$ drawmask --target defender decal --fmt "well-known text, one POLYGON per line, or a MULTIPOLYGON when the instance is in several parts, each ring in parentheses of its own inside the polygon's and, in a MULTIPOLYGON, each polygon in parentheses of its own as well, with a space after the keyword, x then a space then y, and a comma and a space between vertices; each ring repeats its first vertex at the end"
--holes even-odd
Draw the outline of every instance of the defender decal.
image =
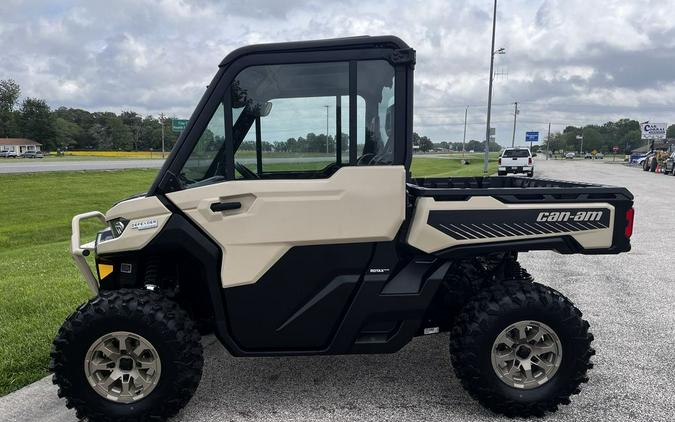
POLYGON ((538 237, 609 228, 610 220, 610 210, 606 208, 591 208, 589 209, 522 209, 478 210, 435 210, 430 211, 427 224, 457 240, 463 240, 501 238, 524 236, 538 237))
POLYGON ((130 229, 135 229, 140 231, 155 228, 159 227, 158 226, 158 220, 154 218, 152 219, 145 220, 139 221, 135 221, 130 224, 130 229))

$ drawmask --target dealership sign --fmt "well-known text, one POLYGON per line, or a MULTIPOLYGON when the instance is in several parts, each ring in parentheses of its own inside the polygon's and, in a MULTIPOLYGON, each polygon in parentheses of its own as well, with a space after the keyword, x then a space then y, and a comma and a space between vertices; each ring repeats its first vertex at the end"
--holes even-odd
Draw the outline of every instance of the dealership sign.
POLYGON ((655 123, 645 122, 641 123, 642 139, 666 139, 666 129, 667 123, 655 123))

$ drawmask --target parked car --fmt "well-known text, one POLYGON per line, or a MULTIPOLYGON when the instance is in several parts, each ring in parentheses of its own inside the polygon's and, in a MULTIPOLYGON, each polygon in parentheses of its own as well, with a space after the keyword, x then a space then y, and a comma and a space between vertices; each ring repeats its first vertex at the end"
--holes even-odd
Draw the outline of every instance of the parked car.
POLYGON ((576 155, 574 152, 569 152, 565 154, 565 159, 574 159, 576 155))
POLYGON ((17 158, 17 153, 14 151, 0 151, 0 157, 5 158, 17 158))
POLYGON ((584 158, 585 159, 593 159, 593 154, 589 153, 585 153, 584 158))
POLYGON ((528 177, 533 177, 534 171, 534 166, 531 151, 527 148, 506 148, 498 160, 499 167, 498 168, 498 175, 503 176, 509 173, 520 173, 527 174, 528 177))
POLYGON ((664 165, 664 171, 663 169, 664 174, 670 174, 674 176, 675 176, 675 152, 672 152, 670 156, 665 160, 664 165))
POLYGON ((594 157, 596 158, 594 159, 604 159, 604 154, 600 152, 596 153, 594 157))
POLYGON ((44 158, 44 156, 42 152, 40 151, 26 151, 19 156, 22 158, 33 158, 31 159, 38 158, 44 158))

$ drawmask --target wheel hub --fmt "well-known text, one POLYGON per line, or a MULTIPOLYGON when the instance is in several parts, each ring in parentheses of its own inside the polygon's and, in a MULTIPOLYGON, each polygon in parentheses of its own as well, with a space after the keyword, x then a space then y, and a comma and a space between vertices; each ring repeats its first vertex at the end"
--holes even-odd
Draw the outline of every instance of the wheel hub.
POLYGON ((493 369, 501 381, 514 388, 531 389, 539 387, 549 381, 555 374, 560 366, 562 359, 562 345, 556 333, 547 325, 537 321, 519 321, 505 328, 497 337, 493 345, 491 356, 493 369))
POLYGON ((161 373, 161 362, 157 351, 148 340, 139 335, 130 332, 120 331, 104 335, 94 342, 86 354, 84 365, 85 375, 91 387, 101 396, 112 401, 122 403, 130 403, 135 402, 147 396, 156 386, 159 381, 161 373))

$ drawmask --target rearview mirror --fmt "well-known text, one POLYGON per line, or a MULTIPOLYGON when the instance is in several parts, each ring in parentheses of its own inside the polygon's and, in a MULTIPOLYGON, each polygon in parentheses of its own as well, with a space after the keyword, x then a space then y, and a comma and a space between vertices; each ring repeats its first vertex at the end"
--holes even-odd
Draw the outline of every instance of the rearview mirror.
POLYGON ((268 101, 260 103, 256 103, 250 107, 250 110, 253 115, 257 117, 263 117, 268 116, 271 111, 272 107, 272 103, 268 101))

